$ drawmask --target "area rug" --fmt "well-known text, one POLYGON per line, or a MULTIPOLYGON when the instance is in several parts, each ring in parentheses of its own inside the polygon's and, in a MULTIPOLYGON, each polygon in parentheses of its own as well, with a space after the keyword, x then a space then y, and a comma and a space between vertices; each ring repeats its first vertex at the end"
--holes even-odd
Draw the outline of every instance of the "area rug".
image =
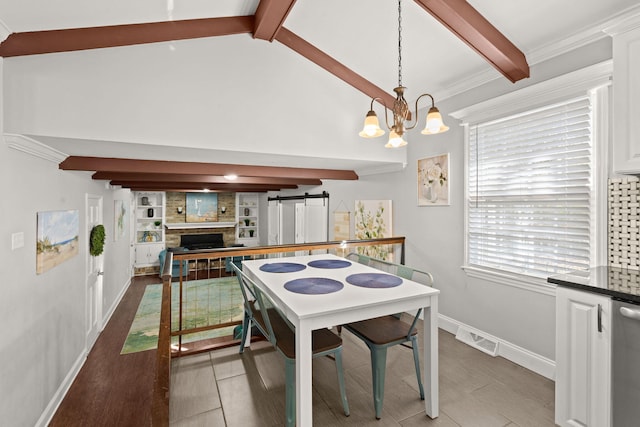
MULTIPOLYGON (((206 326, 241 320, 243 315, 242 296, 236 276, 219 278, 190 281, 183 282, 183 301, 184 305, 182 323, 184 329, 206 326)), ((162 284, 157 284, 147 285, 129 332, 122 349, 121 354, 125 354, 153 349, 157 348, 162 292, 162 284)), ((219 337, 232 335, 234 326, 208 331, 200 332, 183 336, 183 343, 219 337)), ((172 331, 179 330, 179 283, 175 281, 172 285, 172 331)), ((172 337, 172 343, 177 345, 178 337, 172 337)))

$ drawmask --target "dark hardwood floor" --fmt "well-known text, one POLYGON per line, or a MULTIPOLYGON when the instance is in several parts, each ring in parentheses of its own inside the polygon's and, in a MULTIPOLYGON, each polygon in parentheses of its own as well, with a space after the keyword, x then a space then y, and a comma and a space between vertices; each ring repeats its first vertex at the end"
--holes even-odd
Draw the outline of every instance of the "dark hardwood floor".
POLYGON ((142 276, 133 278, 131 283, 123 298, 97 340, 82 368, 52 419, 50 426, 60 427, 81 426, 151 426, 151 408, 156 350, 121 355, 120 352, 147 284, 160 282, 157 276, 142 276))

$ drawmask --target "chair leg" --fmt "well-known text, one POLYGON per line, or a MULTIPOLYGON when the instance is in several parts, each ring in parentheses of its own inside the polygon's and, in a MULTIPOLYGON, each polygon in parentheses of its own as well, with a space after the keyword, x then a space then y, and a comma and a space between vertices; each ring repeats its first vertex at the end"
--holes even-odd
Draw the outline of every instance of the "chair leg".
POLYGON ((246 341, 249 327, 250 327, 250 323, 248 315, 246 313, 243 317, 242 331, 242 335, 240 345, 239 352, 241 355, 244 351, 246 341))
POLYGON ((347 401, 345 384, 343 371, 342 356, 342 350, 340 347, 335 353, 335 360, 339 386, 345 416, 349 417, 350 413, 349 406, 347 401))
POLYGON ((415 335, 411 337, 413 352, 416 371, 417 380, 418 384, 421 401, 425 399, 424 395, 424 391, 420 371, 419 352, 417 340, 415 335))
POLYGON ((294 427, 296 422, 295 380, 295 359, 291 359, 285 358, 285 407, 286 427, 294 427))
POLYGON ((387 348, 383 346, 370 346, 371 354, 372 375, 373 385, 373 390, 374 404, 376 419, 381 419, 382 408, 384 396, 385 374, 386 366, 387 348))

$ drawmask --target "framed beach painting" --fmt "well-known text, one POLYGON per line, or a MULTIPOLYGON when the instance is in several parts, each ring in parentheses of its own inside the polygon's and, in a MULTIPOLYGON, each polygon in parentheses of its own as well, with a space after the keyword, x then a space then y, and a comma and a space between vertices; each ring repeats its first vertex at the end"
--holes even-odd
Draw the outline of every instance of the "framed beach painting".
POLYGON ((417 184, 418 206, 446 206, 450 205, 449 183, 449 153, 440 155, 419 159, 417 165, 417 184))
POLYGON ((218 222, 218 198, 216 193, 186 193, 186 222, 190 223, 197 222, 218 222))
POLYGON ((37 213, 37 237, 36 260, 36 273, 41 274, 72 258, 78 254, 79 246, 78 242, 79 236, 79 210, 66 210, 64 211, 50 211, 37 213))

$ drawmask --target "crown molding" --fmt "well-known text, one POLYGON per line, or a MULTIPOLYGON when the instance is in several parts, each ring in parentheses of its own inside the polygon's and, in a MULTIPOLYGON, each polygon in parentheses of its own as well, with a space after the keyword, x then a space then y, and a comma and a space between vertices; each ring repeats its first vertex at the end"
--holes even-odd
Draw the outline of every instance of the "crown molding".
MULTIPOLYGON (((629 8, 615 15, 562 39, 552 42, 526 53, 529 64, 532 66, 598 41, 602 39, 640 26, 640 4, 629 8)), ((437 94, 439 99, 446 99, 501 78, 500 74, 493 69, 486 69, 456 83, 448 85, 448 89, 437 94)))
POLYGON ((68 157, 68 155, 52 148, 33 139, 19 134, 12 134, 6 133, 3 135, 8 147, 51 162, 58 164, 60 163, 68 157))
POLYGON ((408 163, 404 162, 398 162, 396 163, 386 164, 360 168, 355 170, 356 174, 360 177, 364 176, 381 174, 388 173, 399 172, 405 169, 408 163))
POLYGON ((8 38, 11 33, 11 31, 1 19, 0 20, 0 43, 1 43, 8 38))
POLYGON ((516 112, 524 108, 530 108, 538 104, 551 102, 564 97, 572 96, 579 92, 610 84, 613 70, 613 60, 608 60, 597 64, 514 91, 449 113, 449 115, 465 123, 474 123, 487 121, 502 115, 516 112))

